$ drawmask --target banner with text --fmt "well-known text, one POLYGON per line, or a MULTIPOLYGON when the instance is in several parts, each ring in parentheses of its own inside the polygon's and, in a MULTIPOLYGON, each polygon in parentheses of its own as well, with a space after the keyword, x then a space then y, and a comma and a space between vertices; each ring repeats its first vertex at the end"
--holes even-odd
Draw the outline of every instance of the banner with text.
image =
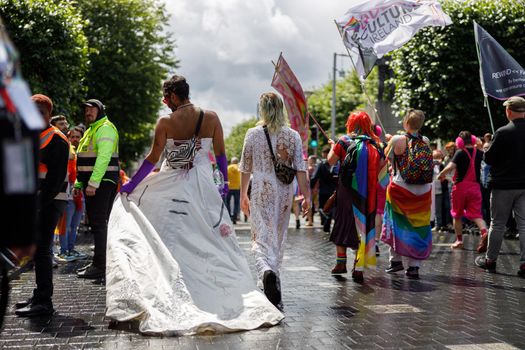
POLYGON ((525 95, 525 71, 521 65, 486 31, 478 24, 474 20, 474 30, 476 43, 479 49, 480 71, 480 77, 483 93, 496 99, 503 100, 513 96, 525 95))
POLYGON ((348 48, 355 63, 358 74, 362 78, 366 77, 374 65, 376 60, 385 54, 400 47, 410 40, 420 29, 429 26, 445 26, 452 23, 450 17, 443 11, 439 2, 432 0, 359 0, 353 2, 352 6, 343 17, 336 21, 343 37, 344 44, 348 48))

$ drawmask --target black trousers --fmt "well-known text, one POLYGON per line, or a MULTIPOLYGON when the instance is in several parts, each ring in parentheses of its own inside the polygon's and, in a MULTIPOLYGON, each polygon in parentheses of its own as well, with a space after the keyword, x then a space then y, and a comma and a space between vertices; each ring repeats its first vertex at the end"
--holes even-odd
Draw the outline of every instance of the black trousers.
MULTIPOLYGON (((320 193, 318 198, 319 202, 319 211, 323 210, 324 206, 332 194, 322 194, 320 193)), ((328 227, 330 227, 332 216, 332 211, 328 212, 330 213, 324 213, 325 215, 324 217, 323 214, 320 214, 321 220, 321 224, 324 225, 328 225, 328 227)))
POLYGON ((50 204, 43 207, 39 212, 39 230, 37 240, 37 248, 34 256, 35 276, 37 286, 33 293, 33 298, 35 303, 51 303, 53 291, 53 274, 52 253, 51 251, 55 228, 62 214, 64 213, 67 203, 66 201, 53 200, 50 204))
POLYGON ((481 186, 482 200, 482 212, 483 218, 486 223, 487 227, 490 227, 491 219, 490 203, 491 189, 483 188, 485 187, 481 186))
POLYGON ((108 221, 116 194, 117 185, 108 181, 102 181, 94 196, 85 196, 86 212, 94 239, 94 245, 95 245, 93 261, 94 266, 105 271, 106 261, 107 227, 108 221))

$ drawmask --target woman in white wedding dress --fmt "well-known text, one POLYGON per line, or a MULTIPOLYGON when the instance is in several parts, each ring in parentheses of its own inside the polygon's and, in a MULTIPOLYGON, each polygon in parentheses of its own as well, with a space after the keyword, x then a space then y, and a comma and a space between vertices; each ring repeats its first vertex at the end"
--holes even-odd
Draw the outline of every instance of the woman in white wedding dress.
POLYGON ((240 248, 227 210, 214 182, 208 153, 213 147, 220 170, 225 174, 227 162, 225 157, 222 127, 216 113, 209 111, 204 112, 189 103, 189 86, 182 76, 174 76, 163 85, 165 103, 175 112, 158 120, 152 149, 140 168, 129 183, 124 185, 114 204, 109 222, 107 255, 106 286, 107 318, 118 321, 140 320, 139 331, 149 334, 180 335, 207 332, 228 332, 253 329, 277 324, 284 317, 257 288, 250 273, 247 262, 240 248), (159 172, 148 175, 164 149, 167 156, 159 172))

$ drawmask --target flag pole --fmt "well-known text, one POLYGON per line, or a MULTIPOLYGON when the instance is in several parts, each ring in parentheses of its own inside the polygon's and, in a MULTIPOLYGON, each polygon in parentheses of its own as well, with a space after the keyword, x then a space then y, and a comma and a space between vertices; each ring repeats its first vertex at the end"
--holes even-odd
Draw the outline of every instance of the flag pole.
MULTIPOLYGON (((379 113, 368 94, 364 81, 362 81, 360 77, 359 79, 361 88, 366 98, 368 103, 373 110, 376 118, 384 132, 386 132, 386 131, 381 120, 379 113)), ((351 61, 353 67, 357 74, 357 68, 349 49, 344 43, 344 34, 338 24, 336 20, 334 20, 334 22, 336 26, 337 27, 342 40, 343 40, 343 44, 351 61)))
MULTIPOLYGON (((310 117, 314 122, 323 135, 325 136, 327 140, 331 140, 330 136, 329 138, 328 136, 324 130, 320 125, 312 113, 307 110, 307 118, 310 117)), ((272 60, 271 62, 274 66, 274 70, 275 68, 274 74, 276 73, 278 74, 280 78, 284 80, 280 73, 277 69, 277 67, 276 63, 272 60)))
POLYGON ((318 122, 311 112, 308 111, 307 113, 312 120, 314 121, 318 128, 325 137, 327 140, 331 140, 331 139, 324 130, 318 122))
POLYGON ((476 29, 476 22, 474 21, 473 20, 475 39, 475 43, 478 60, 480 68, 480 83, 482 90, 484 98, 484 105, 487 109, 491 126, 492 133, 494 134, 495 132, 491 111, 488 99, 488 97, 485 91, 484 83, 481 78, 482 70, 481 62, 481 58, 479 46, 477 38, 478 38, 478 35, 476 29))
POLYGON ((489 118, 491 126, 492 131, 493 135, 495 132, 492 115, 491 112, 487 95, 484 95, 484 103, 487 108, 488 114, 489 114, 489 118))

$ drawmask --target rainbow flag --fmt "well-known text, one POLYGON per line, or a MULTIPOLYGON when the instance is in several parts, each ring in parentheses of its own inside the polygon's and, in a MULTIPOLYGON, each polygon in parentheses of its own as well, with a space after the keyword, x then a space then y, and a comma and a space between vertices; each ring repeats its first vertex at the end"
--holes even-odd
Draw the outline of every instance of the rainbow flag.
POLYGON ((343 31, 359 31, 360 22, 354 17, 352 16, 348 22, 342 27, 343 31))
POLYGON ((355 173, 352 179, 352 190, 351 188, 353 208, 356 230, 360 239, 360 243, 356 255, 356 260, 355 269, 361 271, 366 267, 371 267, 376 265, 375 243, 375 221, 377 198, 377 182, 381 184, 380 179, 381 174, 386 173, 386 162, 382 161, 383 155, 376 144, 368 136, 359 136, 353 138, 356 143, 357 161, 357 165, 355 173))
POLYGON ((405 188, 394 183, 390 183, 387 188, 386 204, 385 209, 383 229, 381 240, 393 247, 394 251, 403 256, 421 260, 425 259, 430 255, 432 248, 432 237, 430 224, 431 206, 431 189, 422 195, 416 195, 405 188))
POLYGON ((306 98, 300 83, 282 55, 281 53, 276 65, 274 74, 271 85, 273 87, 283 96, 283 100, 288 113, 288 115, 292 129, 296 130, 301 136, 303 148, 303 155, 306 161, 308 153, 309 122, 306 98))

